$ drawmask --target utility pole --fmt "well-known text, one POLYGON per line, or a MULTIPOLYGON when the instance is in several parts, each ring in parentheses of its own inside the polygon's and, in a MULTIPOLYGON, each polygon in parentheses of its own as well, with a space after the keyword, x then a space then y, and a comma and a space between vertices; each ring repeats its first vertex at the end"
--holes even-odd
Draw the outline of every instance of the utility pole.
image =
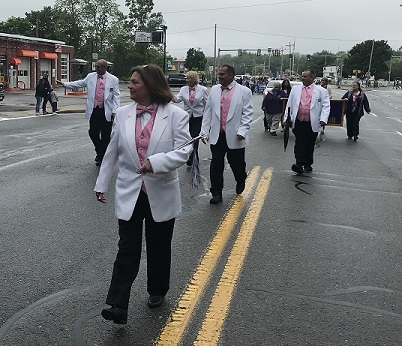
POLYGON ((165 76, 167 73, 167 69, 166 52, 166 46, 167 48, 166 41, 166 34, 167 26, 165 25, 163 26, 162 27, 163 31, 164 47, 164 60, 163 69, 165 76))

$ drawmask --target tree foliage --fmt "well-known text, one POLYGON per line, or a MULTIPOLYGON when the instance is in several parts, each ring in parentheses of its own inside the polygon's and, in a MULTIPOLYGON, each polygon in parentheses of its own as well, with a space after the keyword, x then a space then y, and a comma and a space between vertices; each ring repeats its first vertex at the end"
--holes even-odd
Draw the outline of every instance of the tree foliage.
POLYGON ((392 55, 392 48, 388 45, 387 41, 382 40, 378 41, 374 41, 374 47, 373 44, 373 40, 368 40, 354 46, 349 52, 347 59, 345 61, 344 72, 352 76, 353 70, 361 70, 363 73, 368 72, 369 68, 371 52, 373 47, 373 51, 370 71, 372 76, 373 75, 379 78, 383 78, 387 75, 388 67, 386 62, 390 60, 392 55))
POLYGON ((194 49, 195 48, 190 48, 187 52, 187 56, 185 62, 185 66, 188 70, 203 71, 204 71, 207 60, 204 53, 202 51, 194 49))

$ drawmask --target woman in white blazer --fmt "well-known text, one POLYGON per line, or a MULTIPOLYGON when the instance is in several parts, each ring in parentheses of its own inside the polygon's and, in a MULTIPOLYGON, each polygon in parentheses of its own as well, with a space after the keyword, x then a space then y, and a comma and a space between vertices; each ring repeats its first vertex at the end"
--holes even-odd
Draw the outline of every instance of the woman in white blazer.
MULTIPOLYGON (((183 102, 184 106, 184 110, 189 114, 189 129, 191 137, 195 137, 198 136, 201 130, 202 118, 208 96, 208 91, 206 87, 199 84, 199 77, 197 71, 190 71, 186 73, 187 85, 182 87, 177 95, 174 97, 173 102, 178 103, 183 102)), ((189 160, 187 161, 187 165, 191 167, 194 154, 195 154, 198 160, 198 149, 199 141, 195 142, 193 147, 194 149, 189 160)))
POLYGON ((190 145, 182 149, 174 150, 191 139, 188 128, 188 114, 178 107, 169 103, 173 97, 162 70, 157 65, 148 65, 133 68, 129 86, 131 99, 135 102, 118 109, 113 126, 111 140, 103 160, 95 188, 98 201, 105 203, 106 199, 104 194, 108 188, 116 163, 118 167, 115 198, 115 210, 119 223, 119 247, 113 270, 112 278, 106 302, 111 308, 102 310, 102 315, 105 319, 123 324, 127 322, 127 312, 131 287, 139 269, 142 246, 142 231, 144 219, 147 254, 147 289, 149 294, 148 305, 152 309, 161 305, 169 288, 171 253, 171 242, 175 218, 181 211, 181 200, 177 168, 181 166, 188 160, 191 149, 190 145))

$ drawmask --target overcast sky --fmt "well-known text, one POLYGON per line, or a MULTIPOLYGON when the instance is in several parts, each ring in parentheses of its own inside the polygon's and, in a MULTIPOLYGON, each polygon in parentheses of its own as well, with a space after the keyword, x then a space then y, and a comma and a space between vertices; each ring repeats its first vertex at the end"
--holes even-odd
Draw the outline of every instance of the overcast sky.
MULTIPOLYGON (((167 26, 167 53, 178 58, 184 58, 189 48, 199 48, 208 56, 214 56, 214 26, 217 25, 216 35, 217 49, 226 50, 248 49, 252 50, 261 49, 265 53, 268 47, 275 49, 285 48, 285 52, 289 52, 289 44, 295 43, 296 52, 308 54, 325 50, 335 53, 349 50, 356 44, 369 39, 386 40, 394 50, 402 46, 402 0, 234 0, 205 0, 201 1, 179 0, 154 0, 154 11, 162 12, 167 26)), ((43 9, 44 6, 54 6, 54 0, 25 0, 11 1, 1 0, 0 21, 6 21, 10 16, 24 17, 26 12, 43 9)), ((116 0, 122 12, 127 13, 123 0, 116 0)))

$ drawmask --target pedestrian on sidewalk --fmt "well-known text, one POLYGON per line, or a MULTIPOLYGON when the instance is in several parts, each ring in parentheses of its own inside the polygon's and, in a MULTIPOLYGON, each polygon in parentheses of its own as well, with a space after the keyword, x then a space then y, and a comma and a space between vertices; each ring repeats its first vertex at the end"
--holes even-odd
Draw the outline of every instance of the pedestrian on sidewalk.
POLYGON ((132 285, 137 276, 141 261, 143 229, 145 223, 145 233, 147 265, 147 289, 149 296, 147 304, 149 308, 157 308, 162 304, 169 289, 171 262, 171 244, 175 220, 182 210, 179 179, 177 169, 186 163, 193 148, 189 144, 181 149, 176 149, 191 139, 188 128, 189 117, 185 111, 171 103, 173 96, 162 70, 157 65, 150 65, 133 67, 129 86, 132 103, 118 109, 111 140, 102 163, 95 187, 97 200, 102 203, 106 203, 105 195, 117 164, 117 172, 115 195, 115 212, 118 219, 119 229, 118 251, 113 267, 113 272, 106 302, 111 307, 103 309, 101 314, 104 319, 120 324, 127 324, 128 309, 132 285))
POLYGON ((250 89, 237 83, 234 79, 235 73, 234 67, 229 65, 223 65, 219 68, 218 75, 220 84, 213 86, 210 91, 205 108, 201 130, 201 134, 205 135, 208 139, 210 146, 212 157, 210 168, 211 191, 212 197, 209 203, 214 204, 222 203, 222 192, 224 185, 224 180, 223 176, 226 156, 235 178, 236 182, 236 194, 240 194, 244 191, 246 178, 247 178, 245 156, 245 148, 249 142, 249 136, 248 134, 253 117, 252 94, 250 89))
POLYGON ((35 94, 36 102, 35 111, 36 115, 40 115, 40 107, 44 97, 45 92, 44 89, 44 81, 42 77, 39 80, 39 81, 36 86, 35 94))
POLYGON ((357 141, 359 134, 359 122, 365 111, 369 114, 371 111, 368 99, 366 95, 362 90, 359 82, 352 82, 352 90, 345 93, 342 97, 342 99, 347 99, 346 114, 346 121, 347 135, 350 140, 353 136, 354 141, 357 141))
POLYGON ((50 89, 52 88, 48 79, 48 75, 44 75, 43 78, 43 87, 44 91, 43 96, 42 111, 43 115, 44 115, 48 114, 47 109, 47 104, 48 102, 51 103, 50 98, 50 89))
POLYGON ((312 172, 313 157, 316 140, 321 127, 327 124, 330 111, 330 103, 328 91, 320 86, 314 84, 315 75, 313 71, 309 70, 305 70, 301 75, 302 85, 293 86, 287 103, 286 109, 290 108, 290 125, 295 136, 295 142, 294 151, 296 163, 292 165, 291 169, 298 174, 305 172, 312 172))
POLYGON ((86 117, 89 121, 89 135, 94 145, 96 153, 95 161, 97 166, 101 165, 104 156, 108 145, 110 141, 110 137, 112 129, 113 120, 115 116, 117 109, 120 105, 120 100, 119 81, 117 77, 107 71, 107 60, 101 59, 95 63, 96 72, 89 73, 85 78, 77 81, 67 82, 55 81, 69 89, 87 87, 86 117))
POLYGON ((272 136, 277 136, 276 132, 279 126, 279 123, 281 119, 282 113, 282 98, 287 98, 287 94, 281 89, 281 83, 275 83, 272 89, 267 94, 264 98, 262 104, 262 109, 266 118, 266 131, 269 131, 272 136))
POLYGON ((56 115, 57 114, 57 110, 58 102, 59 99, 56 93, 52 87, 50 90, 49 96, 50 94, 50 99, 52 107, 52 115, 56 115))

